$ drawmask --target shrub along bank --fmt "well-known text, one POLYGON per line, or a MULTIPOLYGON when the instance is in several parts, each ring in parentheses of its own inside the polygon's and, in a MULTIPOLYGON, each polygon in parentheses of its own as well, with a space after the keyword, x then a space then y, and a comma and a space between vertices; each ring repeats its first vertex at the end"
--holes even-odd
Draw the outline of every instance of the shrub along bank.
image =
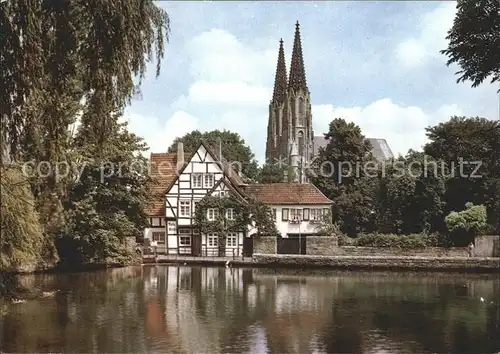
POLYGON ((375 247, 390 248, 412 249, 416 249, 428 247, 446 247, 450 246, 448 239, 445 235, 435 234, 424 234, 426 233, 402 235, 392 234, 383 234, 371 233, 369 234, 361 234, 357 237, 353 238, 343 235, 339 236, 339 246, 375 247))

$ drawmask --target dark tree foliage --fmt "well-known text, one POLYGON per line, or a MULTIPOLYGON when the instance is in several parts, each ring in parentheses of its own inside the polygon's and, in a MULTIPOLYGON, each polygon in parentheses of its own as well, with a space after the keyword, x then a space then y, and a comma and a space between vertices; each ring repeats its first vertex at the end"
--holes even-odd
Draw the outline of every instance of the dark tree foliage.
MULTIPOLYGON (((425 145, 424 152, 409 151, 407 155, 396 160, 370 165, 371 157, 359 127, 339 119, 332 121, 328 135, 331 141, 314 162, 313 182, 333 201, 333 220, 339 224, 341 231, 349 236, 356 236, 362 233, 380 233, 395 236, 400 235, 421 234, 429 243, 445 245, 461 241, 449 233, 444 218, 452 212, 462 210, 468 201, 486 207, 489 225, 499 231, 500 209, 500 131, 498 122, 482 118, 452 117, 449 121, 427 128, 429 143, 425 145), (360 167, 357 172, 352 172, 357 163, 360 167), (439 237, 433 237, 432 233, 440 233, 439 237)), ((495 232, 486 228, 482 232, 495 232)))
POLYGON ((69 189, 64 204, 66 223, 57 240, 57 245, 62 262, 68 265, 76 265, 88 263, 102 263, 117 262, 126 263, 130 258, 125 245, 126 237, 139 237, 147 225, 145 206, 151 194, 147 160, 139 154, 147 149, 142 139, 127 131, 126 125, 114 122, 111 136, 104 144, 99 146, 103 159, 94 159, 96 147, 82 139, 88 133, 82 126, 76 139, 75 149, 80 159, 78 177, 69 189))
POLYGON ((260 183, 279 183, 284 181, 285 175, 285 171, 288 169, 284 166, 280 166, 275 163, 265 163, 260 169, 256 180, 260 183))
POLYGON ((339 222, 341 230, 349 235, 354 235, 372 223, 373 199, 373 191, 372 182, 362 167, 371 157, 370 152, 372 147, 362 134, 360 128, 353 123, 348 123, 343 119, 337 118, 330 123, 328 132, 324 135, 330 141, 324 149, 320 149, 319 156, 313 161, 311 179, 314 184, 329 198, 334 201, 333 206, 333 219, 339 222))
POLYGON ((450 176, 446 185, 446 212, 462 210, 466 203, 470 202, 476 205, 486 205, 488 213, 489 221, 494 227, 499 228, 500 210, 499 206, 500 202, 499 186, 500 182, 500 122, 478 117, 453 117, 448 121, 426 129, 430 141, 424 148, 425 153, 435 158, 441 159, 450 170, 450 176))
MULTIPOLYGON (((0 93, 0 142, 2 178, 2 194, 8 194, 10 208, 2 222, 2 234, 10 235, 2 245, 2 267, 10 265, 24 268, 34 263, 54 265, 58 258, 53 241, 72 225, 93 224, 99 204, 96 200, 100 192, 108 204, 117 205, 119 210, 108 208, 106 218, 117 221, 123 212, 134 225, 119 233, 120 237, 142 226, 139 202, 133 203, 134 193, 123 189, 128 182, 119 181, 118 185, 95 185, 81 194, 74 192, 81 189, 74 173, 69 173, 60 179, 54 171, 58 163, 67 162, 73 168, 86 164, 84 175, 93 178, 90 172, 109 158, 121 160, 141 151, 141 147, 132 143, 120 153, 113 154, 109 150, 112 145, 122 149, 125 135, 116 135, 116 123, 125 106, 138 90, 148 64, 155 56, 158 74, 170 28, 168 15, 151 0, 99 0, 91 2, 80 0, 14 0, 0 2, 0 56, 2 89, 0 93), (32 161, 35 166, 43 162, 53 170, 47 176, 3 173, 17 170, 25 161, 32 161), (75 140, 71 128, 79 119, 81 129, 75 140), (75 218, 76 205, 88 207, 75 218), (19 223, 12 222, 12 215, 17 215, 19 223), (34 247, 20 247, 29 243, 34 247), (40 259, 32 260, 34 254, 40 259)), ((101 222, 88 230, 97 230, 103 226, 101 222)), ((73 253, 73 258, 92 258, 73 253)), ((79 182, 91 184, 89 180, 79 182)))
POLYGON ((447 38, 448 42, 448 47, 440 52, 449 58, 447 65, 457 63, 461 69, 456 73, 460 76, 456 82, 471 81, 474 88, 479 85, 491 75, 491 83, 500 81, 500 2, 497 0, 457 0, 457 13, 453 23, 453 27, 449 30, 447 38))

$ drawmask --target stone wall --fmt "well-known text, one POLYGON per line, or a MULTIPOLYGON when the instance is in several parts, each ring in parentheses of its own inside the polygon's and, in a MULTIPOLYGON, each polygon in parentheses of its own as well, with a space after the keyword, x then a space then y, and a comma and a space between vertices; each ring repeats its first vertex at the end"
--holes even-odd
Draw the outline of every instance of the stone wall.
POLYGON ((254 236, 253 241, 253 253, 272 254, 276 254, 277 252, 277 241, 275 236, 254 236))
POLYGON ((338 241, 337 237, 333 236, 309 236, 309 234, 306 238, 306 255, 323 255, 327 256, 335 255, 336 251, 338 247, 338 241))
POLYGON ((367 256, 363 257, 355 256, 324 256, 302 255, 287 255, 253 254, 254 265, 270 267, 311 268, 332 268, 353 270, 357 269, 376 270, 406 270, 417 271, 425 270, 448 271, 500 273, 500 259, 494 258, 484 258, 476 257, 468 258, 422 257, 401 256, 397 257, 379 256, 367 256))
POLYGON ((480 236, 476 236, 474 242, 475 246, 474 251, 474 255, 480 257, 500 257, 500 235, 482 235, 480 236))
POLYGON ((409 256, 432 257, 468 257, 467 247, 452 247, 448 248, 434 247, 429 247, 421 249, 403 249, 395 248, 373 247, 342 246, 335 249, 333 255, 340 256, 409 256))

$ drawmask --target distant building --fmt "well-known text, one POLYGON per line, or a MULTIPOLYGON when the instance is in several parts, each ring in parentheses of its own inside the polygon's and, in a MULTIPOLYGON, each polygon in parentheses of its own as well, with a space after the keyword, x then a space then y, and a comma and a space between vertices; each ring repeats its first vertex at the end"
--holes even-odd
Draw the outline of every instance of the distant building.
MULTIPOLYGON (((266 148, 266 160, 272 162, 285 160, 288 165, 296 169, 308 166, 318 152, 319 147, 325 147, 328 142, 323 135, 315 135, 313 130, 310 92, 307 85, 302 49, 299 23, 297 21, 292 52, 291 64, 289 76, 287 76, 283 44, 282 39, 280 42, 273 94, 269 107, 269 115, 266 148)), ((394 156, 385 139, 368 138, 373 147, 372 152, 375 158, 379 160, 385 160, 393 158, 394 156)), ((294 182, 306 183, 307 179, 302 170, 294 174, 294 182)))

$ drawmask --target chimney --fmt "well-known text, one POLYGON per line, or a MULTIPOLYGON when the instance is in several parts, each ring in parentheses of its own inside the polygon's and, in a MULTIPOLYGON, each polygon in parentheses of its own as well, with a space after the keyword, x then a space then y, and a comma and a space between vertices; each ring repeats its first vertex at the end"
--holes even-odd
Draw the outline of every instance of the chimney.
POLYGON ((222 163, 222 141, 220 137, 217 137, 216 142, 216 155, 220 162, 221 161, 222 163))
POLYGON ((177 145, 177 168, 178 170, 183 167, 185 161, 184 160, 184 151, 183 144, 180 140, 177 145))
POLYGON ((285 170, 283 172, 283 181, 284 183, 288 183, 288 172, 289 171, 285 170))

